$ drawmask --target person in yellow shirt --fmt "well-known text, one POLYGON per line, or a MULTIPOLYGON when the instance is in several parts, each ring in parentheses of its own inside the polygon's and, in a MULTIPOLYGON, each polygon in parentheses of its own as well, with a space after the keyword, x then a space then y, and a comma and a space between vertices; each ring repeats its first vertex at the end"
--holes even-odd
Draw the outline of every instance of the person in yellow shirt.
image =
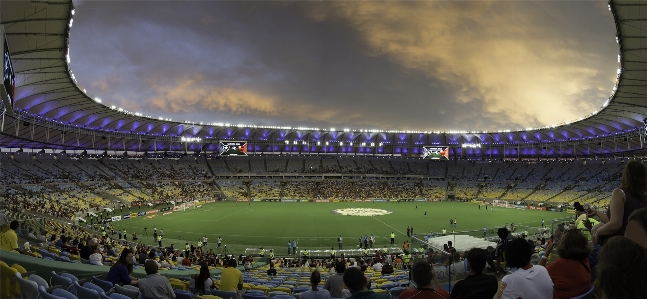
POLYGON ((226 291, 236 291, 242 289, 243 278, 242 277, 242 272, 236 268, 237 264, 236 259, 229 259, 229 267, 222 270, 219 290, 226 291))
POLYGON ((26 254, 26 252, 20 249, 18 245, 18 239, 16 231, 19 227, 19 222, 15 220, 10 223, 9 227, 10 229, 0 235, 0 249, 8 251, 14 251, 14 252, 26 254))

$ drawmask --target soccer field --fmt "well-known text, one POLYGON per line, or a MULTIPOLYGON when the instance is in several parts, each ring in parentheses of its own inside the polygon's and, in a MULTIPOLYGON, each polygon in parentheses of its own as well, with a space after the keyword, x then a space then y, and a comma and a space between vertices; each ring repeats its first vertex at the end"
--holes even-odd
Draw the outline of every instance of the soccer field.
POLYGON ((142 241, 152 245, 153 226, 164 230, 163 247, 174 243, 176 248, 183 248, 185 242, 195 243, 205 235, 209 238, 209 248, 215 248, 216 240, 220 236, 231 252, 239 253, 248 247, 259 247, 272 248, 279 254, 286 254, 288 240, 297 240, 300 249, 323 249, 333 247, 337 248, 337 237, 342 234, 344 249, 355 248, 360 236, 374 234, 376 238, 376 246, 388 245, 391 232, 396 234, 396 245, 400 245, 407 239, 406 232, 407 226, 413 226, 417 235, 440 231, 444 228, 451 232, 449 218, 457 218, 456 233, 482 236, 482 227, 497 228, 513 222, 522 230, 526 229, 533 234, 541 225, 541 219, 545 220, 546 227, 550 227, 552 219, 562 219, 574 216, 566 213, 498 208, 493 212, 477 205, 459 202, 398 202, 378 203, 359 202, 317 203, 254 202, 250 204, 241 202, 219 202, 205 205, 202 209, 190 209, 148 219, 141 217, 113 222, 115 229, 126 229, 128 233, 136 232, 142 241), (332 209, 363 208, 380 209, 393 212, 387 215, 375 216, 350 216, 333 213, 332 209), (144 227, 148 227, 148 237, 143 236, 144 227))

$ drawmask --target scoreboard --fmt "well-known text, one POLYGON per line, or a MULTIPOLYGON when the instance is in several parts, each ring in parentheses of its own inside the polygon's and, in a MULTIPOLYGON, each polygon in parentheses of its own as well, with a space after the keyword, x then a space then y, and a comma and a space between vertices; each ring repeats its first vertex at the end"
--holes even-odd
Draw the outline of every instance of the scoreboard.
POLYGON ((220 156, 247 156, 247 142, 241 141, 221 141, 220 144, 220 156))
POLYGON ((423 146, 423 153, 422 158, 425 159, 439 160, 442 159, 448 160, 449 158, 449 148, 447 147, 436 146, 436 147, 425 146, 424 148, 423 146))

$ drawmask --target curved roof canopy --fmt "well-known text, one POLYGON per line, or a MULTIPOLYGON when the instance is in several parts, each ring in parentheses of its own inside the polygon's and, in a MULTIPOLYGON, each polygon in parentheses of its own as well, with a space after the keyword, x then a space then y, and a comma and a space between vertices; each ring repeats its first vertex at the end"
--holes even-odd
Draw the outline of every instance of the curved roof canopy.
MULTIPOLYGON (((6 146, 22 145, 38 147, 39 143, 52 147, 107 148, 99 143, 78 141, 74 145, 65 135, 76 129, 76 139, 91 138, 113 139, 140 140, 139 144, 150 142, 145 148, 159 148, 156 142, 163 143, 168 138, 184 136, 215 140, 226 139, 242 139, 260 143, 272 141, 303 142, 347 142, 385 144, 403 144, 410 147, 422 145, 476 143, 495 145, 544 144, 561 144, 560 149, 571 143, 594 139, 607 143, 613 139, 613 144, 605 145, 604 153, 642 148, 643 139, 639 137, 647 114, 647 49, 644 45, 647 40, 647 19, 640 16, 647 15, 647 3, 635 1, 610 1, 609 6, 615 19, 619 49, 619 66, 616 86, 610 91, 610 97, 603 107, 575 122, 556 126, 523 131, 471 132, 425 132, 340 131, 316 130, 302 128, 216 126, 175 122, 144 117, 103 105, 91 96, 77 83, 69 67, 69 30, 73 26, 74 4, 68 0, 45 1, 2 1, 0 20, 5 29, 16 77, 15 110, 21 121, 15 120, 10 130, 3 128, 1 141, 6 146), (59 130, 64 138, 51 138, 51 130, 59 130), (617 136, 630 143, 618 148, 617 136), (26 136, 25 129, 27 123, 34 124, 26 136)), ((164 149, 173 149, 173 145, 163 146, 164 149)))

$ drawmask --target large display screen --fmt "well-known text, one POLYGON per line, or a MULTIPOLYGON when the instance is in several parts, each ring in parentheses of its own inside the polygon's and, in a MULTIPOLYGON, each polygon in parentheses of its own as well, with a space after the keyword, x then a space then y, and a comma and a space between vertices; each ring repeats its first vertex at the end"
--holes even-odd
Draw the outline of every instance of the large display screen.
POLYGON ((423 156, 422 154, 423 159, 430 159, 434 160, 445 159, 449 160, 449 148, 447 147, 432 147, 427 146, 423 147, 423 156))
POLYGON ((220 144, 220 155, 223 156, 247 156, 247 142, 241 141, 221 141, 220 144))
POLYGON ((15 80, 15 76, 12 64, 8 45, 6 40, 6 36, 3 36, 4 44, 3 67, 3 81, 4 87, 9 98, 10 107, 5 107, 9 110, 13 109, 14 100, 15 80))

